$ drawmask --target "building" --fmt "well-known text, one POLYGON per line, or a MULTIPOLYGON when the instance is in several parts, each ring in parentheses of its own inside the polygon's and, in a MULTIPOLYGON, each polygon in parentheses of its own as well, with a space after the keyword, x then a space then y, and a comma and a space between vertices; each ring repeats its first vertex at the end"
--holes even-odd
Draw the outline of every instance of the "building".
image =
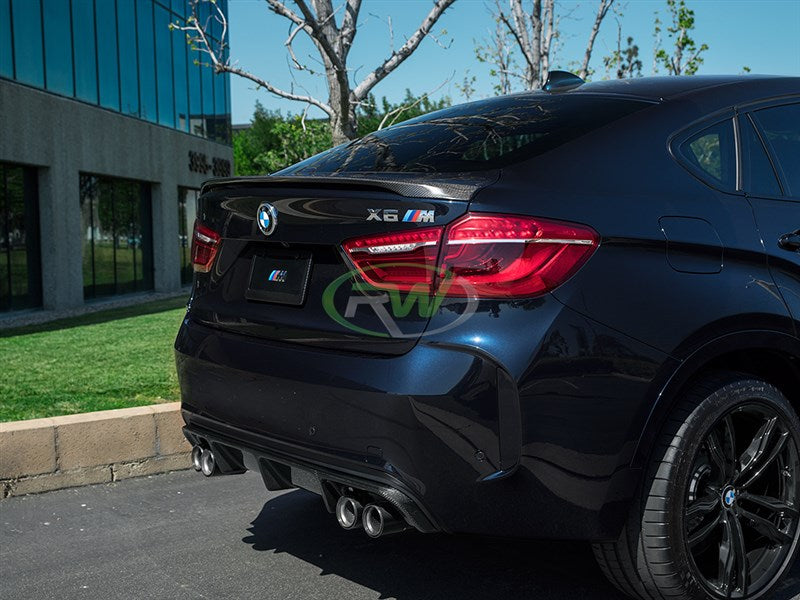
MULTIPOLYGON (((232 164, 229 75, 216 75, 180 31, 170 31, 169 24, 184 18, 188 9, 186 0, 0 0, 0 312, 40 308, 48 310, 70 308, 104 297, 148 291, 173 291, 190 282, 189 250, 196 194, 204 179, 231 174, 232 164)), ((227 0, 219 0, 219 5, 227 12, 227 0)))

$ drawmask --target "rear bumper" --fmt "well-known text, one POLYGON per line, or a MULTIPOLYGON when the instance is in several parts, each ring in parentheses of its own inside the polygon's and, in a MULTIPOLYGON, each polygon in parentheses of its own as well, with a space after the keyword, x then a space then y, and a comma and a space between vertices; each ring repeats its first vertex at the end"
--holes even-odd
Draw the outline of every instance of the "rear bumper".
POLYGON ((322 497, 329 512, 333 511, 341 489, 348 487, 367 492, 393 506, 408 524, 424 534, 443 530, 412 491, 406 488, 404 483, 390 473, 364 467, 360 464, 334 460, 328 455, 310 452, 306 449, 229 426, 184 410, 183 416, 187 425, 184 429, 184 434, 191 444, 213 449, 222 474, 241 472, 246 469, 261 474, 268 490, 279 490, 300 487, 318 494, 322 497))
POLYGON ((458 503, 468 506, 478 487, 510 475, 519 464, 521 440, 518 397, 511 377, 490 359, 467 351, 421 345, 403 356, 362 356, 328 351, 308 350, 220 331, 187 320, 176 341, 176 359, 188 432, 214 438, 255 456, 288 464, 295 462, 334 474, 355 476, 402 491, 436 522, 435 530, 464 530, 458 519, 449 518, 459 513, 458 503))
MULTIPOLYGON (((528 367, 513 375, 489 355, 471 347, 424 341, 402 356, 361 355, 280 344, 207 327, 186 319, 176 341, 176 358, 188 438, 221 444, 240 452, 247 468, 260 471, 268 485, 313 488, 328 481, 397 495, 398 502, 419 516, 415 525, 420 530, 563 539, 614 539, 620 530, 640 473, 628 467, 631 434, 646 381, 603 363, 583 360, 584 370, 573 380, 576 356, 566 353, 555 363, 547 346, 548 360, 540 360, 535 349, 528 367), (597 397, 599 389, 621 395, 613 404, 597 397), (292 468, 311 477, 293 481, 292 468)), ((574 331, 578 317, 570 311, 558 311, 546 327, 574 331)), ((628 360, 619 363, 620 367, 636 364, 639 371, 642 363, 628 360)), ((593 344, 594 338, 583 336, 579 343, 593 344)))

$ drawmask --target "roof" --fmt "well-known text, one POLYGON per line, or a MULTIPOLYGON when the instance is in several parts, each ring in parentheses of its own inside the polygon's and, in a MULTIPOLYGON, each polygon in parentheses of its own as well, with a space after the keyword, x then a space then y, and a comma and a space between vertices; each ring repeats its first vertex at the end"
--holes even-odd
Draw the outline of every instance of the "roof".
POLYGON ((710 88, 732 85, 739 83, 744 84, 762 80, 788 80, 793 78, 779 76, 767 75, 697 75, 695 76, 676 76, 646 77, 627 79, 620 79, 591 82, 582 85, 567 93, 580 94, 584 93, 597 94, 617 94, 637 97, 654 100, 668 99, 680 95, 710 88))

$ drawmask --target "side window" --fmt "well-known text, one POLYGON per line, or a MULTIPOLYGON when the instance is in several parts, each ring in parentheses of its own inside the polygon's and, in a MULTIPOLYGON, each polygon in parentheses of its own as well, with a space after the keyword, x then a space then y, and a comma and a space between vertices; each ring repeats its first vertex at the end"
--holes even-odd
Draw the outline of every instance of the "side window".
POLYGON ((759 136, 756 131, 749 117, 745 115, 740 120, 743 149, 743 170, 744 188, 747 193, 756 196, 778 196, 782 194, 776 175, 759 136))
POLYGON ((780 166, 788 187, 786 194, 796 197, 800 197, 800 104, 792 104, 759 110, 754 113, 757 121, 763 132, 764 136, 780 166))
POLYGON ((728 119, 715 124, 697 133, 682 143, 680 149, 682 155, 699 177, 712 186, 728 190, 736 190, 736 159, 734 135, 732 120, 728 119))

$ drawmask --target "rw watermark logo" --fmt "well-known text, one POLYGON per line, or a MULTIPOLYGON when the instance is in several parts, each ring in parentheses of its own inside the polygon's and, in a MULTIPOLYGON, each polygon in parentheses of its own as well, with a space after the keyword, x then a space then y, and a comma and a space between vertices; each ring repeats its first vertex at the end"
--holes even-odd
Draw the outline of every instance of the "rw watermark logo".
MULTIPOLYGON (((348 329, 361 334, 385 338, 415 338, 436 334, 460 326, 477 311, 478 299, 469 286, 446 275, 438 280, 434 293, 428 283, 417 284, 406 290, 388 286, 380 288, 364 281, 364 273, 369 277, 370 268, 363 272, 358 270, 345 273, 330 283, 324 291, 322 300, 325 312, 333 320, 348 329), (426 327, 428 320, 438 315, 432 330, 426 327), (366 323, 373 323, 377 320, 381 329, 370 327, 366 323), (448 310, 441 310, 447 299, 456 302, 448 302, 448 310)), ((408 263, 381 264, 381 268, 403 268, 411 270, 419 270, 422 278, 430 273, 436 278, 438 271, 437 267, 408 263)))

